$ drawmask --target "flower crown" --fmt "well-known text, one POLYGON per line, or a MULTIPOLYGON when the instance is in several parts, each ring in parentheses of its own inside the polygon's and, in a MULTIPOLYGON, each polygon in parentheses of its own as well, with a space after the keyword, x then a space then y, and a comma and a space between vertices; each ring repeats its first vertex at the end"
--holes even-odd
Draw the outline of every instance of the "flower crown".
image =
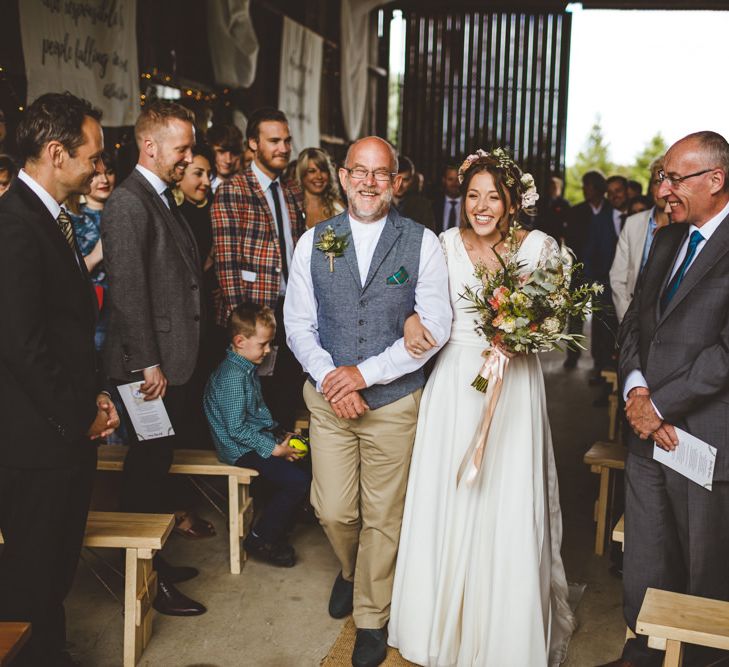
POLYGON ((510 188, 514 186, 518 179, 518 191, 521 195, 521 209, 528 209, 533 207, 539 198, 533 176, 528 173, 523 173, 519 167, 503 148, 499 147, 490 152, 480 149, 465 158, 458 171, 459 183, 463 183, 465 174, 474 162, 483 158, 490 158, 497 163, 497 167, 503 172, 504 183, 510 188))

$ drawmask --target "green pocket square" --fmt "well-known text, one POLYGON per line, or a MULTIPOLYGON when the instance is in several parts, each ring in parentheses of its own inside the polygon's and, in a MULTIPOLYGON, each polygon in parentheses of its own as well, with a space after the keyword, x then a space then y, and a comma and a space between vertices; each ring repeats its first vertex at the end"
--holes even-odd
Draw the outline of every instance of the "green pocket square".
POLYGON ((405 283, 409 281, 409 275, 405 268, 402 265, 397 272, 387 278, 386 281, 388 285, 400 285, 405 283))

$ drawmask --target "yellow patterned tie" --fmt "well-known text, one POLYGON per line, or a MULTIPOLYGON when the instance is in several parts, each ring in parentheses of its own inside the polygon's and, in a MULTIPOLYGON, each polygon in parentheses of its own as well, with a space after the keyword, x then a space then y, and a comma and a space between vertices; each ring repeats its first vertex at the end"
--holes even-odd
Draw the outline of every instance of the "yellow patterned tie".
POLYGON ((75 254, 75 246, 73 226, 70 218, 67 212, 62 208, 57 220, 59 227, 71 249, 75 254))

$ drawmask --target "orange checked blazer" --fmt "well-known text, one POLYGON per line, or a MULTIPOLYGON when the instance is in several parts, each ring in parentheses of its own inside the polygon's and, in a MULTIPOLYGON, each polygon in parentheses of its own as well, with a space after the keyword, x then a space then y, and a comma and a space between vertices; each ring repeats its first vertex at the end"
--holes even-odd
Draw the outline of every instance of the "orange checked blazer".
MULTIPOLYGON (((213 239, 216 271, 222 294, 216 313, 216 322, 224 327, 233 308, 244 302, 253 302, 275 308, 280 291, 282 265, 275 220, 259 182, 250 167, 246 171, 221 184, 216 193, 211 209, 213 239)), ((295 245, 305 230, 303 211, 303 195, 298 185, 289 181, 281 183, 291 225, 292 238, 295 245)))

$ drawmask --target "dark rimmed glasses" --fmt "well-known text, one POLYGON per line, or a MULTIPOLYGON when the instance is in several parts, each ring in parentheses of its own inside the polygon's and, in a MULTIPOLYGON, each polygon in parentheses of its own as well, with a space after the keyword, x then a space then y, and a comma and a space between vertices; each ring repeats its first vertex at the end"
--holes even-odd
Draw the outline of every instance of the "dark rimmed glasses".
POLYGON ((349 168, 343 167, 350 175, 350 177, 356 180, 363 180, 367 178, 370 173, 371 173, 376 181, 381 182, 389 182, 398 174, 396 173, 390 172, 385 169, 368 170, 362 167, 349 168))
POLYGON ((668 182, 670 186, 674 187, 679 185, 686 180, 698 176, 708 173, 714 170, 714 168, 709 168, 690 174, 683 176, 669 176, 662 170, 658 171, 656 182, 661 185, 664 181, 668 182))

